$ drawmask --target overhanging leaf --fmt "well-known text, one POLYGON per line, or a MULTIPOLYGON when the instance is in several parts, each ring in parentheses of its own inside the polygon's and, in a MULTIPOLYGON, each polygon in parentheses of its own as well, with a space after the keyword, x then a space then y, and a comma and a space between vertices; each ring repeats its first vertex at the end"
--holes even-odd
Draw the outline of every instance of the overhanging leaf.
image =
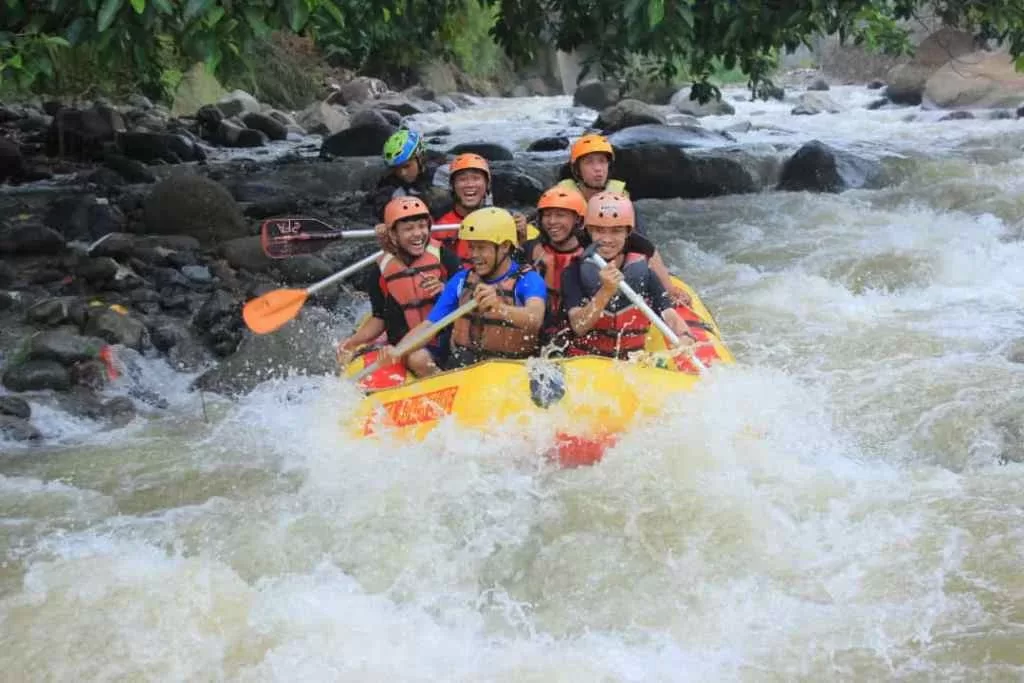
POLYGON ((104 33, 112 24, 117 13, 121 8, 123 4, 123 0, 104 0, 97 16, 97 30, 104 33))

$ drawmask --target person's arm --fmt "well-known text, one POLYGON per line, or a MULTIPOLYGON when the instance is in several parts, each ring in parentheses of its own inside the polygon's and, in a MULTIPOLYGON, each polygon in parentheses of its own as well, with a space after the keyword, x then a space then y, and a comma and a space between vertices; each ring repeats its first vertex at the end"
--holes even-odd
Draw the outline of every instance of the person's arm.
POLYGON ((666 290, 653 270, 649 270, 646 284, 653 310, 659 313, 661 317, 679 338, 687 337, 694 339, 688 326, 681 316, 675 311, 673 298, 666 290))
POLYGON ((518 328, 531 333, 538 333, 542 325, 546 309, 547 289, 543 279, 535 272, 527 272, 521 276, 515 287, 516 300, 521 301, 523 305, 513 306, 499 302, 496 307, 498 315, 518 328))
POLYGON ((337 351, 339 364, 346 365, 350 361, 356 350, 380 336, 386 329, 385 317, 386 313, 386 300, 379 283, 380 271, 378 265, 368 269, 366 281, 366 289, 371 301, 371 314, 353 334, 339 343, 337 351))
POLYGON ((600 272, 601 286, 591 299, 583 305, 582 300, 582 292, 579 288, 579 270, 577 266, 573 279, 578 280, 566 287, 568 270, 563 275, 563 298, 568 294, 572 297, 563 299, 572 330, 578 336, 582 336, 591 331, 605 308, 617 292, 619 282, 622 278, 622 273, 610 262, 600 272))
POLYGON ((674 302, 689 306, 692 300, 688 293, 681 287, 677 285, 672 281, 672 277, 666 265, 659 252, 655 251, 648 261, 649 268, 656 276, 663 288, 674 302))

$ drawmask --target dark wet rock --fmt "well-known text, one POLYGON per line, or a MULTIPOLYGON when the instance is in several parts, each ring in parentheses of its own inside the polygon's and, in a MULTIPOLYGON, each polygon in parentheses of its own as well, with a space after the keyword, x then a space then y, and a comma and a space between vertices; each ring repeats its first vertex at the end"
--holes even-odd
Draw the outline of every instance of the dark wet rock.
POLYGON ((511 150, 504 146, 496 143, 478 142, 461 143, 453 147, 448 150, 447 154, 452 155, 466 154, 467 153, 476 154, 490 161, 508 161, 514 159, 514 154, 511 150))
POLYGON ((59 399, 59 406, 65 411, 78 417, 105 422, 112 426, 124 426, 134 419, 136 412, 133 402, 127 397, 123 396, 115 397, 105 401, 95 393, 96 389, 83 385, 73 388, 59 399))
POLYGON ((967 111, 953 111, 939 119, 940 122, 962 120, 971 120, 975 118, 974 113, 967 111))
POLYGON ((610 82, 591 81, 578 85, 573 94, 573 105, 581 106, 600 111, 616 103, 621 97, 619 85, 610 82))
POLYGON ((13 266, 5 261, 0 260, 0 287, 4 287, 9 286, 17 280, 17 274, 13 266))
POLYGON ((42 439, 42 434, 30 423, 25 419, 7 415, 0 415, 0 436, 10 440, 19 441, 32 441, 42 439))
POLYGON ((275 263, 264 253, 259 236, 243 237, 227 241, 220 246, 220 253, 232 268, 256 272, 265 272, 275 263))
POLYGON ((698 150, 688 150, 684 147, 661 144, 645 144, 618 149, 615 164, 615 176, 625 182, 632 198, 636 200, 647 198, 698 198, 759 191, 760 187, 749 170, 737 160, 728 156, 701 156, 698 150))
POLYGON ((91 108, 83 110, 64 108, 56 112, 48 133, 46 146, 48 156, 60 156, 91 160, 101 160, 107 144, 114 142, 117 135, 126 131, 125 123, 120 113, 111 107, 103 105, 97 105, 91 108))
POLYGON ((109 257, 98 257, 94 258, 84 257, 80 257, 74 267, 74 274, 90 282, 96 284, 101 284, 114 279, 120 270, 119 264, 113 259, 109 257))
POLYGON ((78 335, 61 329, 40 332, 35 334, 28 340, 27 359, 52 360, 67 365, 96 358, 106 343, 103 339, 78 335))
POLYGON ((37 302, 27 309, 25 316, 27 322, 38 325, 53 326, 64 324, 69 322, 80 326, 85 320, 86 303, 81 299, 76 297, 55 297, 37 302))
POLYGON ((851 189, 879 186, 882 180, 882 168, 878 162, 859 157, 849 152, 838 150, 816 140, 805 144, 784 164, 780 181, 777 189, 785 191, 840 192, 851 189))
POLYGON ((0 254, 53 254, 62 250, 65 244, 64 237, 58 232, 46 226, 31 222, 18 221, 12 222, 0 222, 0 254))
POLYGON ((884 97, 868 103, 865 108, 869 110, 877 110, 891 103, 887 97, 884 97))
POLYGON ((12 292, 0 290, 0 311, 6 311, 15 307, 18 300, 16 294, 12 292))
POLYGON ((818 77, 808 85, 807 88, 808 91, 829 91, 830 87, 828 83, 823 77, 818 77))
POLYGON ((361 127, 365 126, 378 127, 382 127, 397 126, 399 122, 394 121, 391 117, 387 116, 384 111, 377 109, 364 107, 351 112, 350 127, 361 127))
POLYGON ((269 199, 253 202, 247 205, 242 213, 247 217, 260 220, 272 217, 285 216, 289 214, 296 214, 299 210, 299 203, 294 197, 275 197, 269 199))
POLYGON ((233 354, 242 338, 244 327, 241 315, 242 301, 223 290, 216 290, 205 302, 196 314, 192 322, 192 326, 207 345, 216 355, 223 357, 233 354))
POLYGON ((98 337, 112 344, 120 344, 136 350, 142 349, 146 336, 146 329, 144 324, 130 315, 121 313, 110 308, 93 307, 89 309, 83 333, 92 336, 98 337))
POLYGON ((390 92, 386 83, 378 78, 363 76, 358 76, 340 85, 328 99, 331 104, 353 105, 376 99, 390 92))
POLYGON ((153 189, 144 206, 144 223, 146 232, 150 234, 177 235, 189 235, 206 244, 216 243, 249 234, 250 230, 231 194, 218 182, 199 176, 176 176, 160 182, 153 189))
POLYGON ((166 262, 171 255, 177 253, 191 253, 199 251, 201 247, 200 242, 194 237, 186 235, 136 235, 128 233, 111 233, 91 249, 90 256, 107 256, 120 259, 135 258, 147 263, 161 264, 166 262))
POLYGON ((538 139, 531 143, 526 150, 529 152, 540 152, 559 151, 569 148, 569 139, 564 136, 553 136, 538 139))
POLYGON ((206 155, 204 150, 186 135, 171 133, 139 132, 129 132, 118 136, 118 149, 127 158, 149 163, 161 161, 170 164, 206 160, 206 155))
POLYGON ((31 417, 31 409, 29 403, 20 397, 12 396, 0 396, 0 415, 4 415, 27 420, 31 417))
POLYGON ((338 371, 333 349, 337 334, 334 322, 325 310, 315 307, 305 307, 297 318, 272 334, 258 335, 247 333, 235 353, 198 378, 194 384, 195 388, 231 396, 247 393, 266 380, 288 376, 294 373, 317 375, 333 374, 338 371))
POLYGON ((372 101, 370 105, 376 108, 395 111, 403 117, 426 113, 434 113, 443 111, 442 107, 436 103, 423 100, 417 100, 398 94, 389 94, 372 101))
POLYGON ((19 145, 15 142, 4 137, 0 137, 0 183, 10 180, 19 178, 25 173, 25 162, 19 145))
POLYGON ((151 268, 148 274, 149 279, 157 289, 175 288, 188 289, 192 286, 192 282, 186 275, 176 268, 158 266, 151 268))
POLYGON ((635 99, 623 99, 615 104, 603 109, 592 126, 609 134, 624 129, 647 124, 666 124, 665 115, 654 106, 635 99))
POLYGON ((288 133, 287 126, 269 115, 260 113, 247 113, 242 118, 242 122, 249 128, 263 132, 270 140, 286 140, 288 133))
POLYGON ((368 126, 351 127, 330 136, 323 141, 320 151, 320 156, 324 158, 362 156, 378 156, 386 141, 398 128, 390 125, 366 125, 368 126))
POLYGON ((288 284, 309 284, 332 275, 336 271, 325 261, 316 255, 299 255, 279 260, 275 266, 288 284))
POLYGON ((140 161, 119 154, 109 153, 105 157, 104 162, 105 166, 115 172, 128 183, 143 183, 150 184, 156 182, 156 176, 140 161))
POLYGON ((514 168, 492 168, 492 188, 494 203, 499 206, 534 207, 540 196, 547 187, 542 181, 521 170, 514 168))
POLYGON ((56 199, 52 202, 44 220, 46 225, 61 233, 66 239, 91 242, 107 234, 124 230, 127 221, 125 215, 117 205, 91 194, 86 194, 56 199))
POLYGON ((67 368, 59 362, 51 360, 27 360, 23 362, 7 366, 2 377, 2 384, 11 391, 20 392, 51 389, 58 391, 65 391, 71 387, 71 380, 67 368))
POLYGON ((884 81, 880 80, 872 80, 866 85, 867 89, 872 90, 877 90, 882 88, 886 85, 884 81))
POLYGON ((1016 113, 1017 118, 1024 118, 1024 103, 1023 103, 1017 108, 1016 113))

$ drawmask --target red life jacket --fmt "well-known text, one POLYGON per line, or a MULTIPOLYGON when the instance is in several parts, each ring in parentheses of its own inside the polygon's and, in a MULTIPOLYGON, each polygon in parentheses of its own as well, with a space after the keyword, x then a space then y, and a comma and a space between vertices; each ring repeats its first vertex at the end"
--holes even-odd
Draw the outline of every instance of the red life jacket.
POLYGON ((559 251, 553 246, 538 239, 527 245, 527 258, 532 267, 542 276, 546 284, 547 296, 545 320, 542 330, 543 337, 549 338, 569 326, 567 316, 561 305, 561 286, 562 274, 571 262, 583 252, 583 247, 579 246, 571 251, 559 251))
MULTIPOLYGON (((650 320, 621 293, 617 293, 608 303, 592 329, 586 334, 575 339, 573 348, 569 351, 570 355, 584 355, 588 354, 625 359, 629 353, 644 350, 645 338, 650 327, 650 320)), ((647 291, 648 260, 644 255, 634 252, 628 252, 621 268, 625 281, 642 296, 647 291)), ((583 296, 592 298, 601 287, 598 266, 587 259, 580 262, 580 270, 583 296)))
MULTIPOLYGON (((535 352, 539 345, 538 337, 502 318, 483 313, 477 309, 457 320, 453 325, 451 343, 453 366, 465 365, 492 357, 505 358, 525 358, 535 352)), ((494 284, 497 293, 508 305, 515 306, 515 287, 524 271, 520 270, 494 284)), ((472 299, 476 287, 481 281, 474 271, 469 271, 459 298, 460 306, 472 299)))
MULTIPOLYGON (((458 238, 458 228, 453 229, 437 231, 432 232, 432 237, 437 240, 448 250, 457 255, 460 259, 464 268, 471 267, 471 260, 469 252, 468 245, 465 241, 458 238)), ((463 217, 453 209, 434 221, 435 224, 443 225, 446 224, 461 224, 463 217)))
POLYGON ((410 330, 426 319, 439 294, 431 296, 426 294, 421 286, 424 275, 435 275, 442 280, 446 279, 447 275, 440 259, 440 245, 431 241, 423 254, 407 265, 403 260, 392 254, 385 254, 377 261, 380 270, 379 287, 384 296, 391 299, 402 311, 406 322, 410 330))

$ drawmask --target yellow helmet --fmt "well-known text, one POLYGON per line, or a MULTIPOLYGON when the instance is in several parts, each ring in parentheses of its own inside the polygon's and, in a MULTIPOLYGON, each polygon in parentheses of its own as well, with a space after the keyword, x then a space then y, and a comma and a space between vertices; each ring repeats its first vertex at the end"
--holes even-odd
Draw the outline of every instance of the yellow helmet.
POLYGON ((518 243, 516 224, 512 214, 506 210, 494 207, 485 207, 472 212, 462 220, 457 239, 469 241, 488 241, 498 245, 509 241, 514 245, 518 243))

